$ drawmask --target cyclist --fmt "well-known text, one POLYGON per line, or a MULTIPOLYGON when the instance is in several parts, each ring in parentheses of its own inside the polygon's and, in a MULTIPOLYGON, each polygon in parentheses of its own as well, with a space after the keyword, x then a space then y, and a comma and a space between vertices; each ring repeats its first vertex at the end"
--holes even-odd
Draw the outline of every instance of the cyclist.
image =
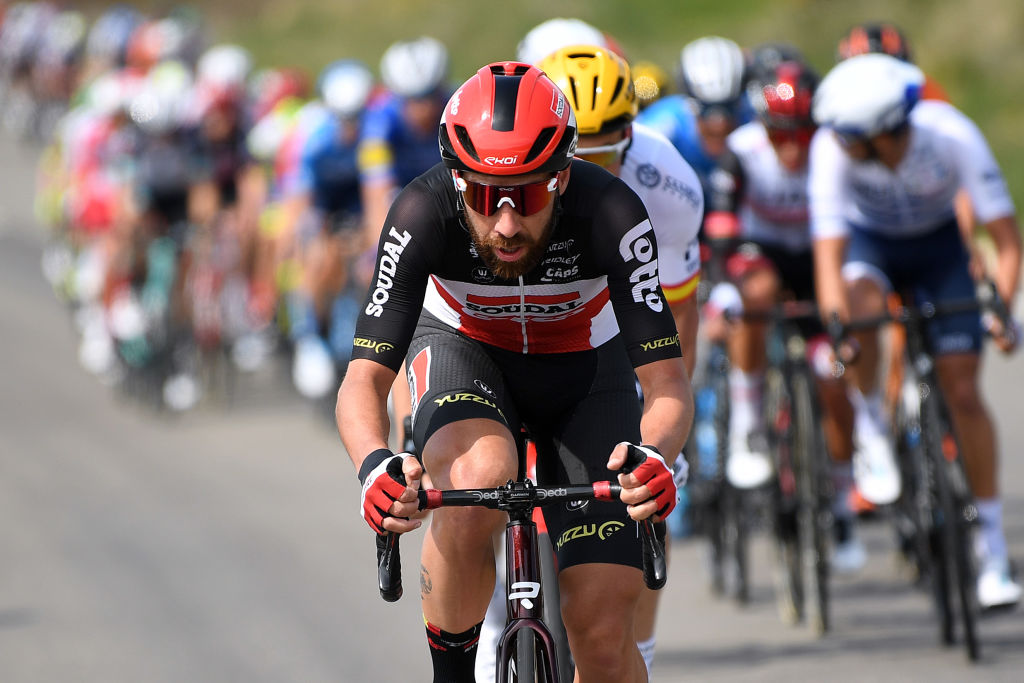
MULTIPOLYGON (((625 181, 644 203, 652 222, 659 247, 659 273, 663 292, 675 319, 683 358, 689 375, 693 372, 696 354, 698 315, 696 291, 700 270, 700 252, 697 235, 703 215, 703 194, 695 172, 664 137, 633 121, 638 111, 638 99, 634 90, 631 69, 624 59, 605 47, 576 45, 562 48, 546 58, 538 65, 566 94, 576 116, 579 135, 576 157, 598 164, 625 181), (590 90, 579 86, 584 83, 595 85, 590 90)), ((654 630, 658 591, 644 591, 637 623, 637 640, 649 672, 653 662, 655 639, 654 630)), ((677 485, 681 486, 686 479, 685 460, 681 457, 675 461, 681 468, 677 473, 677 485)))
MULTIPOLYGON (((837 61, 841 61, 857 55, 874 53, 887 54, 908 63, 913 63, 910 46, 902 30, 894 24, 886 22, 867 22, 853 26, 840 40, 837 47, 837 61)), ((933 99, 943 101, 949 101, 948 95, 942 87, 926 74, 920 97, 924 99, 933 99)))
POLYGON ((320 97, 328 115, 321 118, 304 143, 297 172, 288 185, 288 231, 294 234, 302 268, 302 283, 288 295, 289 331, 295 346, 293 380, 300 393, 309 398, 327 397, 336 388, 335 377, 347 362, 352 342, 352 327, 364 290, 354 287, 354 279, 349 272, 350 261, 360 253, 364 229, 360 176, 357 161, 357 148, 364 112, 374 87, 374 80, 368 68, 357 60, 345 59, 330 63, 320 75, 318 86, 320 97))
MULTIPOLYGON (((831 130, 820 130, 811 144, 809 189, 818 299, 822 312, 837 312, 843 318, 877 315, 884 311, 884 291, 912 287, 916 295, 933 302, 973 296, 974 287, 968 267, 968 252, 962 241, 953 209, 954 195, 963 187, 997 248, 995 282, 1000 295, 1012 307, 1019 281, 1022 248, 1014 206, 998 166, 982 134, 968 118, 946 102, 918 101, 924 77, 919 68, 887 55, 866 54, 839 63, 823 81, 814 99, 814 119, 831 130)), ((940 382, 964 450, 966 468, 979 513, 980 567, 977 596, 982 607, 1017 603, 1022 588, 1011 579, 998 490, 994 427, 977 388, 982 328, 976 313, 939 318, 930 326, 940 382)), ((878 363, 878 345, 874 334, 861 334, 860 360, 851 369, 851 398, 860 411, 858 432, 873 431, 883 440, 888 438, 875 375, 878 363)), ((1008 351, 1009 343, 997 325, 992 329, 998 344, 1008 351)))
POLYGON ((389 93, 373 101, 364 119, 358 159, 362 178, 364 207, 369 228, 368 245, 376 245, 379 230, 390 205, 397 193, 409 182, 439 161, 434 132, 450 92, 448 83, 449 65, 448 51, 442 43, 431 37, 424 36, 413 40, 396 42, 387 49, 381 58, 380 74, 389 93))
POLYGON ((540 23, 527 32, 517 46, 517 61, 537 65, 550 54, 564 47, 572 45, 590 45, 605 48, 610 47, 606 35, 594 26, 580 19, 557 17, 540 23))
MULTIPOLYGON (((688 431, 692 400, 673 322, 658 282, 657 247, 644 205, 624 183, 597 166, 572 159, 577 137, 575 117, 562 92, 537 67, 508 61, 485 66, 456 91, 446 107, 439 133, 443 162, 411 184, 396 199, 382 233, 374 285, 359 320, 352 361, 339 393, 337 415, 340 433, 363 482, 363 514, 375 531, 408 532, 421 523, 401 518, 415 512, 415 492, 425 468, 436 487, 497 486, 517 475, 515 435, 525 423, 538 444, 538 479, 563 482, 602 479, 623 463, 624 441, 647 443, 645 460, 632 475, 620 475, 629 507, 592 503, 578 510, 558 508, 546 517, 558 560, 562 613, 580 679, 591 681, 643 681, 647 674, 634 639, 634 613, 642 589, 639 541, 629 517, 663 519, 675 504, 676 489, 670 469, 688 431), (388 451, 387 393, 408 349, 415 441, 424 462, 388 451), (581 523, 630 527, 619 534, 577 536, 581 523), (385 469, 397 457, 409 484, 400 486, 385 469), (638 376, 647 401, 642 416, 633 378, 638 376), (577 267, 551 272, 570 258, 577 267)), ((503 514, 453 508, 434 512, 421 558, 421 593, 436 681, 472 681, 476 642, 495 580, 492 536, 504 523, 503 514)))
POLYGON ((704 188, 705 199, 709 196, 711 175, 717 164, 717 159, 725 150, 725 138, 739 125, 750 120, 752 113, 744 94, 745 59, 741 48, 732 40, 715 36, 707 36, 687 44, 680 53, 680 94, 666 96, 646 107, 637 120, 667 137, 697 173, 704 188))
MULTIPOLYGON (((809 146, 816 129, 811 116, 812 100, 819 76, 804 61, 776 61, 755 79, 758 86, 747 89, 759 120, 740 127, 727 138, 728 148, 721 158, 719 172, 728 176, 729 182, 717 182, 711 196, 713 220, 739 222, 742 243, 728 259, 725 267, 740 296, 738 310, 764 312, 786 295, 802 300, 814 300, 814 271, 808 222, 807 169, 809 146)), ((729 353, 730 445, 726 473, 732 485, 749 489, 767 483, 774 469, 766 445, 761 402, 766 355, 765 325, 738 320, 726 336, 729 353)), ((852 480, 850 471, 852 415, 842 384, 833 380, 822 326, 801 324, 806 335, 814 338, 808 352, 821 379, 818 389, 823 402, 825 432, 834 465, 835 496, 833 509, 837 542, 832 564, 839 572, 860 569, 867 558, 862 543, 853 535, 852 512, 847 502, 852 480)))

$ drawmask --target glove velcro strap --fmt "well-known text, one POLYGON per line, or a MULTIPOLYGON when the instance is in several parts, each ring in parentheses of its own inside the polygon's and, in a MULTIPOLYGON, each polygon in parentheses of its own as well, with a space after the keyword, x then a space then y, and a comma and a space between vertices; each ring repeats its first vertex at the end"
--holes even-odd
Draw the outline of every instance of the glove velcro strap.
POLYGON ((376 469, 381 463, 396 455, 387 448, 381 448, 370 453, 363 461, 359 469, 358 478, 361 485, 364 485, 366 479, 374 469, 376 469))

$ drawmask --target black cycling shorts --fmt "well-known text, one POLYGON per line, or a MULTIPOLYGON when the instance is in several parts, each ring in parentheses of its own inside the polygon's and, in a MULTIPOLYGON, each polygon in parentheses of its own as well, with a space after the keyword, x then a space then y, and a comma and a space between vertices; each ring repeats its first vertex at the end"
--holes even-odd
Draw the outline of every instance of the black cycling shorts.
MULTIPOLYGON (((466 337, 425 313, 421 317, 408 352, 408 374, 413 403, 413 433, 418 451, 442 426, 463 419, 487 418, 505 425, 514 437, 524 425, 537 446, 537 480, 540 485, 568 485, 615 479, 616 473, 605 468, 614 445, 623 441, 639 443, 640 404, 635 388, 635 374, 620 336, 596 349, 562 354, 522 354, 493 347, 466 337)), ((579 564, 599 562, 641 567, 641 548, 637 524, 628 517, 623 503, 593 501, 580 505, 558 505, 543 508, 545 519, 560 569, 579 564)))

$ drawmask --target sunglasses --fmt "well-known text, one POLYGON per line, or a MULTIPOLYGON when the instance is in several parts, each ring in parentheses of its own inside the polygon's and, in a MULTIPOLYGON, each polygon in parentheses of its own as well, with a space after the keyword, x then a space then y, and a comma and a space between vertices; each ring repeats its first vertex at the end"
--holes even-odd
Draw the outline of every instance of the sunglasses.
POLYGON ((521 185, 501 186, 479 183, 462 178, 457 171, 453 171, 453 178, 456 189, 460 192, 466 205, 475 212, 487 216, 492 216, 503 206, 508 206, 525 218, 542 210, 549 205, 558 186, 558 175, 554 174, 551 178, 521 185))
POLYGON ((626 150, 631 144, 632 138, 627 136, 623 139, 613 144, 591 147, 577 148, 575 156, 579 158, 606 168, 613 165, 621 159, 626 150))
POLYGON ((770 141, 773 145, 778 145, 790 142, 794 142, 803 147, 808 147, 816 131, 814 127, 788 128, 779 128, 767 127, 767 134, 770 141))

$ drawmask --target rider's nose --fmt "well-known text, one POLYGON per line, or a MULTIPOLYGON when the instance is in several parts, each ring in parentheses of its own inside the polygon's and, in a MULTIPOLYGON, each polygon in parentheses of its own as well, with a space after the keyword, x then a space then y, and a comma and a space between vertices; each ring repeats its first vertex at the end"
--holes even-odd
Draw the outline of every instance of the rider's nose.
POLYGON ((522 230, 521 216, 509 206, 505 206, 500 208, 496 214, 498 218, 494 227, 494 231, 506 238, 512 238, 522 230))

